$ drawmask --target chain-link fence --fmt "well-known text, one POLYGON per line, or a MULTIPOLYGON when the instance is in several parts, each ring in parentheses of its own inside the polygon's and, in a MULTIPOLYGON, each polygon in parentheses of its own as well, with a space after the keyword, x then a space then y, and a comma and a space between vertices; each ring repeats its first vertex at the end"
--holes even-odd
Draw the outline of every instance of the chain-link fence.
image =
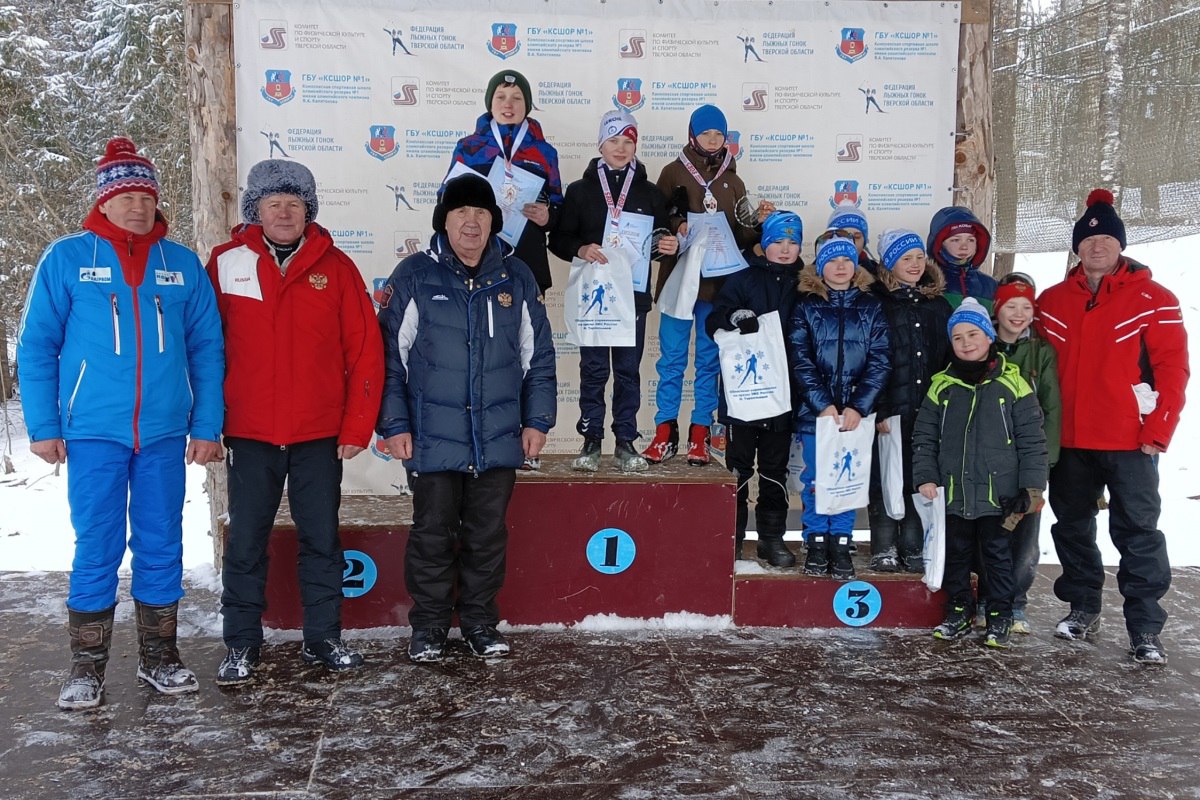
POLYGON ((1200 2, 1163 0, 1063 0, 1050 9, 1031 0, 1002 0, 994 4, 994 125, 997 182, 994 250, 998 252, 1045 252, 1065 249, 1089 189, 1102 185, 1115 191, 1130 245, 1200 233, 1200 2))

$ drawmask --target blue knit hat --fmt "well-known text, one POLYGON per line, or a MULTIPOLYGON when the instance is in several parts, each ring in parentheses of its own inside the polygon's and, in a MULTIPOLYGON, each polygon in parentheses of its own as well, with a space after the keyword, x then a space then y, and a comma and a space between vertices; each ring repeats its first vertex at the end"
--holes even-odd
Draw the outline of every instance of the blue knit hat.
POLYGON ((913 249, 919 250, 924 254, 925 246, 924 240, 915 232, 905 229, 888 229, 881 234, 879 242, 879 251, 883 266, 889 271, 893 270, 900 258, 913 249))
POLYGON ((728 126, 724 113, 714 105, 707 104, 694 109, 689 121, 689 138, 693 138, 706 130, 717 130, 724 136, 728 137, 728 126))
POLYGON ((802 244, 803 234, 803 227, 801 219, 794 213, 787 211, 776 211, 768 216, 762 225, 761 245, 764 250, 773 243, 786 239, 793 241, 798 247, 802 244))
POLYGON ((818 248, 816 254, 816 270, 818 275, 823 277, 823 271, 828 262, 837 257, 843 256, 848 258, 857 266, 858 252, 854 242, 843 237, 833 236, 823 242, 818 248))
POLYGON ((868 236, 868 223, 864 214, 854 204, 841 204, 836 207, 831 215, 827 224, 827 228, 848 229, 853 229, 861 232, 865 242, 868 236))
POLYGON ((981 329, 991 342, 997 338, 988 310, 973 297, 965 297, 960 305, 951 315, 947 324, 947 335, 951 336, 955 326, 960 323, 966 323, 981 329))

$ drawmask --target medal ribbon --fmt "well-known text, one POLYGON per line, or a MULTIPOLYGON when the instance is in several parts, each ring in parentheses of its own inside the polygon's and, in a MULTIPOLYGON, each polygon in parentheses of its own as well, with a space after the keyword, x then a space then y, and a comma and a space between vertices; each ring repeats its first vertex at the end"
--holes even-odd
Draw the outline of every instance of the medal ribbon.
POLYGON ((529 125, 527 119, 523 121, 513 140, 511 151, 511 155, 505 154, 503 139, 497 123, 493 117, 491 121, 491 130, 500 150, 500 155, 504 163, 504 167, 506 183, 511 183, 514 177, 512 169, 512 162, 528 130, 529 125))
POLYGON ((732 157, 732 153, 727 149, 726 155, 720 168, 715 176, 706 183, 697 169, 685 155, 681 154, 678 159, 693 177, 704 189, 706 195, 711 195, 710 187, 726 170, 731 162, 732 157))
POLYGON ((633 182, 632 169, 627 177, 615 207, 604 171, 605 167, 602 162, 597 165, 598 175, 604 197, 611 219, 612 236, 619 236, 619 226, 618 222, 633 182))

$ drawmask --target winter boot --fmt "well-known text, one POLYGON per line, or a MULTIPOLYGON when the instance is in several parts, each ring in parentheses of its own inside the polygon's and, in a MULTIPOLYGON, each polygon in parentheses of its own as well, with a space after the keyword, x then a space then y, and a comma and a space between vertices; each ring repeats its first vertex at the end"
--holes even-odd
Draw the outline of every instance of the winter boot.
POLYGON ((177 625, 178 603, 161 606, 147 605, 135 600, 135 613, 139 644, 139 661, 137 676, 140 684, 149 684, 162 693, 172 695, 198 691, 199 686, 195 674, 184 666, 180 658, 177 645, 177 625))
POLYGON ((57 704, 62 710, 78 710, 94 708, 100 705, 103 699, 105 674, 111 642, 114 608, 97 612, 78 612, 68 608, 68 628, 72 653, 72 663, 71 672, 61 688, 57 704))
POLYGON ((880 552, 875 552, 871 558, 870 565, 872 571, 883 573, 895 573, 900 571, 900 565, 897 553, 895 548, 888 548, 880 552))
POLYGON ((1167 654, 1161 643, 1158 635, 1146 632, 1130 633, 1130 652, 1134 661, 1141 664, 1163 666, 1167 664, 1167 654))
POLYGON ((642 455, 637 452, 632 442, 618 440, 614 454, 614 461, 616 469, 622 473, 636 473, 648 471, 648 462, 642 455))
POLYGON ((807 544, 805 561, 803 569, 804 574, 815 576, 824 576, 828 574, 829 568, 828 535, 824 533, 813 534, 807 538, 807 544))
POLYGON ((832 563, 831 572, 835 580, 849 581, 855 579, 855 571, 850 550, 851 534, 830 534, 831 547, 832 563))
POLYGON ((795 556, 786 545, 781 536, 769 536, 761 534, 757 547, 757 554, 759 558, 768 562, 771 566, 789 568, 795 566, 796 562, 795 556))
POLYGON ((694 423, 690 425, 687 455, 688 464, 694 466, 705 466, 710 462, 709 443, 710 430, 708 426, 694 423))
POLYGON ((601 456, 601 439, 585 438, 580 453, 572 463, 572 469, 577 471, 592 472, 598 472, 601 456))
POLYGON ((649 464, 659 464, 675 456, 678 452, 679 436, 678 424, 676 420, 672 420, 660 423, 656 427, 654 438, 642 454, 649 464))
POLYGON ((923 527, 919 519, 910 519, 906 517, 900 524, 898 548, 900 564, 905 572, 919 574, 925 572, 924 551, 924 532, 923 527))
POLYGON ((970 605, 953 605, 948 611, 944 621, 932 631, 933 638, 948 640, 958 639, 968 634, 971 630, 972 616, 972 610, 970 605))
POLYGON ((246 646, 244 647, 228 647, 226 655, 219 666, 215 682, 219 686, 236 686, 248 684, 254 680, 254 672, 259 663, 260 651, 258 647, 246 646))
POLYGON ((1072 609, 1068 615, 1058 622, 1054 633, 1056 637, 1070 640, 1081 639, 1088 639, 1098 631, 1100 626, 1100 614, 1088 612, 1076 609, 1072 609))
POLYGON ((477 625, 463 630, 462 634, 472 654, 480 658, 490 659, 495 658, 503 658, 510 655, 511 649, 504 636, 493 625, 477 625))
POLYGON ((989 647, 996 648, 1005 648, 1009 647, 1012 624, 1012 617, 1002 616, 997 612, 993 612, 988 615, 984 644, 989 647))
POLYGON ((321 664, 333 673, 357 668, 362 666, 365 660, 362 654, 346 645, 340 637, 332 637, 313 642, 304 641, 301 650, 301 660, 307 664, 321 664))
POLYGON ((867 507, 870 532, 871 570, 877 572, 890 573, 899 572, 899 562, 897 550, 898 523, 885 513, 882 500, 873 500, 867 507))

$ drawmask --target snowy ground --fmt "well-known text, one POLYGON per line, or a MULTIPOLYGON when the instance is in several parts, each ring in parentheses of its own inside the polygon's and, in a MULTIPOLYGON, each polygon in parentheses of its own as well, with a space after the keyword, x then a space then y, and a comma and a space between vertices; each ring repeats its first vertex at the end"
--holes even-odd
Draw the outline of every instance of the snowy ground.
MULTIPOLYGON (((9 455, 16 472, 0 475, 0 571, 17 572, 69 570, 73 544, 66 494, 66 469, 56 470, 30 454, 18 403, 8 404, 6 429, 0 417, 0 448, 9 455)), ((1200 452, 1194 445, 1200 441, 1200 380, 1193 380, 1188 390, 1189 400, 1171 450, 1161 461, 1163 512, 1160 526, 1166 534, 1173 566, 1200 566, 1200 539, 1191 534, 1194 517, 1200 510, 1200 452)), ((1132 247, 1126 253, 1152 267, 1156 279, 1179 295, 1192 344, 1193 365, 1200 355, 1200 281, 1195 281, 1195 250, 1200 244, 1200 236, 1132 247)), ((190 582, 207 585, 216 580, 212 568, 213 553, 207 499, 203 489, 205 469, 194 466, 187 469, 187 498, 184 510, 184 567, 190 571, 190 582)), ((1017 258, 1017 269, 1032 275, 1041 290, 1060 279, 1067 263, 1065 254, 1043 254, 1017 258)), ((1049 535, 1052 516, 1048 510, 1043 516, 1042 547, 1043 563, 1057 563, 1049 535)), ((1100 514, 1100 538, 1106 564, 1115 565, 1118 558, 1107 537, 1107 513, 1100 514)))

